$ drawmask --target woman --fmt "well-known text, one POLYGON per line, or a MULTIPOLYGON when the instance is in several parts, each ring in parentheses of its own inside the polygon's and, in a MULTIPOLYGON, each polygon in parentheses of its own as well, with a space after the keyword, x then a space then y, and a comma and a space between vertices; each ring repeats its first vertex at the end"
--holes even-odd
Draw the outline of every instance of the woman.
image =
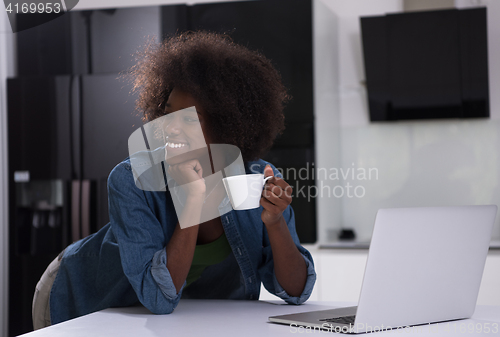
POLYGON ((291 205, 291 189, 276 169, 259 158, 284 128, 283 106, 287 96, 279 75, 266 57, 231 42, 229 38, 211 33, 198 32, 182 34, 165 40, 161 45, 149 45, 133 70, 135 88, 139 90, 137 105, 148 122, 161 118, 169 122, 165 125, 167 176, 184 189, 184 209, 177 214, 174 205, 175 192, 169 191, 152 191, 138 188, 130 158, 117 165, 110 174, 108 181, 110 222, 98 232, 69 246, 50 265, 37 286, 33 303, 33 316, 35 329, 110 307, 134 305, 139 302, 155 314, 171 314, 181 298, 221 298, 258 300, 261 281, 267 290, 292 304, 301 304, 310 296, 316 277, 311 256, 300 244, 295 229, 295 219, 291 205), (260 201, 262 207, 246 211, 231 211, 200 224, 199 211, 206 202, 221 209, 227 206, 224 190, 215 180, 203 179, 214 165, 197 151, 183 151, 191 146, 196 150, 204 147, 196 145, 198 141, 208 144, 232 144, 240 149, 246 173, 262 173, 266 176, 275 176, 267 182, 260 201), (187 119, 172 118, 176 112, 195 106, 195 113, 187 119), (201 127, 204 140, 190 131, 194 123, 201 127), (192 225, 180 227, 183 222, 192 225))

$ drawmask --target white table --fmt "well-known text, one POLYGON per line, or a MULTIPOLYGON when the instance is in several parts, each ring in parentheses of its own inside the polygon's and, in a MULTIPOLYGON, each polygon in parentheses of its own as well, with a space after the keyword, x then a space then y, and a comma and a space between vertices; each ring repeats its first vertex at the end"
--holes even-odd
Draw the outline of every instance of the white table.
MULTIPOLYGON (((79 336, 83 337, 114 336, 121 337, 176 336, 215 336, 219 337, 230 336, 290 336, 305 335, 309 336, 331 334, 326 331, 310 331, 293 329, 289 326, 267 322, 269 316, 315 310, 321 310, 348 305, 353 303, 327 302, 308 302, 299 306, 288 305, 283 302, 212 300, 181 300, 174 312, 168 315, 153 315, 143 307, 113 308, 91 314, 40 330, 23 335, 35 337, 49 336, 54 337, 62 336, 67 337, 79 336)), ((472 336, 478 333, 460 332, 461 324, 466 328, 469 323, 484 325, 488 323, 491 328, 495 323, 500 331, 500 306, 478 306, 475 313, 471 319, 421 326, 420 330, 408 330, 409 334, 394 330, 375 333, 378 335, 405 335, 416 336, 421 335, 444 336, 472 336)), ((494 333, 482 333, 487 336, 500 336, 500 332, 494 333)), ((360 336, 371 336, 374 334, 365 334, 360 336)))

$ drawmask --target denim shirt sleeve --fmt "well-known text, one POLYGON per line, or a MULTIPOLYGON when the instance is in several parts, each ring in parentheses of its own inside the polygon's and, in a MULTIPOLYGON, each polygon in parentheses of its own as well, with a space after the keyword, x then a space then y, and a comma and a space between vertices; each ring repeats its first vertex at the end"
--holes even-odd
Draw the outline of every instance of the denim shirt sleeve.
MULTIPOLYGON (((274 264, 272 255, 272 251, 267 231, 263 225, 263 255, 264 263, 259 270, 264 287, 271 293, 279 297, 290 304, 302 304, 310 297, 316 280, 316 276, 313 259, 310 253, 304 248, 300 244, 295 227, 295 218, 293 208, 289 205, 282 214, 287 224, 289 231, 294 242, 305 261, 307 277, 303 292, 300 296, 296 297, 290 295, 282 288, 277 279, 274 270, 274 264)), ((281 174, 271 165, 274 171, 275 175, 281 177, 281 174)))
POLYGON ((145 194, 151 192, 146 192, 136 187, 129 163, 120 163, 111 173, 108 180, 109 210, 111 227, 118 244, 123 270, 140 302, 154 314, 167 314, 173 312, 181 297, 182 289, 177 293, 171 277, 166 265, 167 257, 165 232, 161 224, 149 206, 145 194))

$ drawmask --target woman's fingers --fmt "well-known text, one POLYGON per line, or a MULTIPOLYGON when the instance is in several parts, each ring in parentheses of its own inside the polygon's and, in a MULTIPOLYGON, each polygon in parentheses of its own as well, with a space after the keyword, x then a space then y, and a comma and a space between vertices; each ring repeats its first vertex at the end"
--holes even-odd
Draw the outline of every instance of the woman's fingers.
POLYGON ((283 211, 280 207, 272 203, 267 199, 265 198, 261 198, 260 203, 263 207, 266 210, 276 215, 280 215, 283 211))
POLYGON ((292 199, 290 194, 286 193, 286 191, 277 186, 273 185, 274 186, 266 186, 266 187, 263 191, 262 196, 267 199, 272 203, 278 206, 282 207, 283 210, 291 203, 292 199))
POLYGON ((203 177, 203 170, 201 165, 198 160, 194 159, 185 162, 174 165, 170 165, 168 171, 170 173, 172 173, 172 175, 180 175, 188 177, 194 177, 193 174, 197 174, 195 175, 200 179, 204 178, 203 177))
POLYGON ((201 165, 198 160, 195 159, 174 165, 170 165, 167 172, 172 178, 190 194, 201 194, 206 192, 206 187, 205 183, 203 179, 203 170, 201 165))
MULTIPOLYGON (((262 192, 260 203, 264 209, 261 216, 263 222, 267 226, 279 223, 279 220, 282 216, 283 212, 290 204, 292 200, 292 188, 284 179, 274 176, 265 182, 266 183, 262 192)), ((265 173, 265 177, 273 175, 272 169, 270 166, 266 166, 265 173)))
POLYGON ((193 169, 198 175, 200 179, 203 179, 203 170, 201 165, 198 160, 192 160, 191 159, 190 164, 193 164, 193 169), (194 163, 191 163, 192 162, 194 163))
POLYGON ((274 178, 269 180, 265 186, 265 191, 269 191, 270 192, 275 196, 283 200, 289 205, 292 201, 292 187, 282 179, 280 178, 274 178))

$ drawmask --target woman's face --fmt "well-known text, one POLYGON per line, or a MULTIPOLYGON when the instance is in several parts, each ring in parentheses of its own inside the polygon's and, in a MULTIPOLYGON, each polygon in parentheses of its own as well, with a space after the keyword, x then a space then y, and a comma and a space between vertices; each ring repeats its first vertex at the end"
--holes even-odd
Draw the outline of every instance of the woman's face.
POLYGON ((175 164, 192 159, 197 158, 207 152, 206 146, 210 142, 207 136, 207 127, 202 108, 194 98, 188 93, 174 88, 167 101, 165 111, 166 115, 162 117, 162 128, 166 144, 166 158, 168 164, 175 164))

